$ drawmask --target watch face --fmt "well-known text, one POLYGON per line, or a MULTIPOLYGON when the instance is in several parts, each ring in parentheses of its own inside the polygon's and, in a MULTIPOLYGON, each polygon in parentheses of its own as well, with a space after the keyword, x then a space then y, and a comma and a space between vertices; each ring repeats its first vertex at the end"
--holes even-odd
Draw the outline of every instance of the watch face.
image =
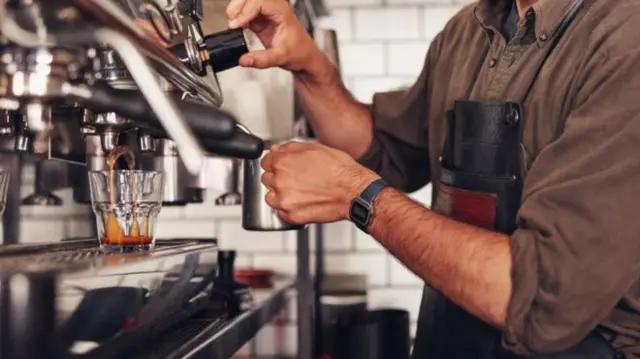
POLYGON ((360 198, 356 198, 353 202, 351 208, 350 214, 351 220, 358 223, 363 225, 367 225, 371 214, 368 204, 364 203, 360 198))

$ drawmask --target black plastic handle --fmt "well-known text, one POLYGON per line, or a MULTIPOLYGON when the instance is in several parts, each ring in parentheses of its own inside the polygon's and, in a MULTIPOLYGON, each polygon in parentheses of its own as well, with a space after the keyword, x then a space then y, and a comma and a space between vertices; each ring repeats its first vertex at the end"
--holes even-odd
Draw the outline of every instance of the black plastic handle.
MULTIPOLYGON (((230 29, 211 34, 204 37, 204 43, 208 56, 208 60, 214 72, 221 72, 236 67, 241 56, 249 52, 243 29, 230 29)), ((168 49, 185 64, 189 65, 189 57, 186 48, 184 44, 177 44, 168 49)))
POLYGON ((209 62, 215 72, 219 72, 236 67, 241 56, 249 52, 243 29, 229 29, 205 37, 206 47, 209 53, 209 62))
MULTIPOLYGON (((205 151, 211 154, 242 159, 257 159, 262 155, 264 148, 264 142, 258 137, 238 131, 229 139, 221 140, 200 137, 199 140, 205 151)), ((153 126, 147 126, 143 128, 147 133, 156 138, 168 138, 165 130, 158 125, 153 126)))
MULTIPOLYGON (((115 89, 103 82, 98 82, 92 86, 92 96, 87 105, 91 109, 98 112, 116 112, 135 121, 154 126, 160 123, 157 117, 145 98, 140 92, 131 90, 121 90, 115 89)), ((210 139, 230 139, 236 132, 236 121, 232 116, 215 107, 192 101, 176 99, 175 104, 183 115, 187 123, 199 137, 210 139)))
POLYGON ((262 155, 264 148, 264 142, 258 137, 242 132, 238 130, 233 136, 232 138, 225 140, 215 140, 209 139, 201 141, 203 146, 208 152, 219 155, 243 159, 257 159, 262 155))
POLYGON ((233 250, 229 251, 218 251, 218 277, 223 279, 233 281, 234 279, 234 266, 236 255, 236 251, 233 250))

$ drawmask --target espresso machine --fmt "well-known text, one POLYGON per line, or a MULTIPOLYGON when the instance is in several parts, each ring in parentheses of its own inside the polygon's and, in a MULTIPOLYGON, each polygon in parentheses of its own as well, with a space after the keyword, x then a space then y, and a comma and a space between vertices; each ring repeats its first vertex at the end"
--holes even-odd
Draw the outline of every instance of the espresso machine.
MULTIPOLYGON (((202 201, 202 191, 212 185, 227 192, 220 200, 220 204, 237 203, 237 173, 239 161, 257 159, 263 154, 264 142, 219 108, 223 101, 216 74, 237 65, 239 57, 248 51, 243 30, 231 30, 205 35, 200 28, 203 17, 201 0, 0 0, 0 167, 11 170, 13 186, 20 184, 19 158, 30 157, 41 162, 55 160, 75 165, 66 185, 74 188, 74 201, 88 204, 87 170, 105 170, 107 154, 117 146, 127 145, 134 149, 141 168, 165 172, 163 205, 181 205, 202 201)), ((131 353, 163 331, 198 315, 198 326, 214 328, 229 306, 247 308, 218 301, 213 307, 220 255, 215 240, 158 240, 153 251, 126 253, 107 253, 100 250, 94 240, 52 240, 51 244, 0 246, 0 359, 91 357, 96 358, 134 357, 131 353)), ((36 186, 36 192, 24 203, 55 205, 59 203, 45 188, 36 186)), ((8 208, 4 219, 16 218, 8 208)), ((9 196, 20 196, 14 189, 9 196)))

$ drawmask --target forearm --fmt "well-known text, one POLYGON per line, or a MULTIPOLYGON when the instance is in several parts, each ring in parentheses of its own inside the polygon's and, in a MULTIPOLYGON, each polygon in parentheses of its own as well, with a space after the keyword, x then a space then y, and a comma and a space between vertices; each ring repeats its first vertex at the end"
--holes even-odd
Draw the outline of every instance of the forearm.
POLYGON ((370 228, 371 235, 375 238, 411 270, 431 286, 444 294, 447 298, 489 324, 502 329, 505 323, 507 307, 511 293, 511 281, 510 277, 511 259, 508 236, 462 223, 437 214, 413 201, 403 194, 392 189, 385 189, 375 201, 374 218, 370 228))
POLYGON ((355 158, 361 157, 369 147, 373 138, 373 121, 371 112, 368 107, 356 101, 343 84, 336 70, 326 57, 319 56, 312 70, 295 74, 295 87, 301 103, 317 137, 320 142, 329 146, 343 151, 355 158))

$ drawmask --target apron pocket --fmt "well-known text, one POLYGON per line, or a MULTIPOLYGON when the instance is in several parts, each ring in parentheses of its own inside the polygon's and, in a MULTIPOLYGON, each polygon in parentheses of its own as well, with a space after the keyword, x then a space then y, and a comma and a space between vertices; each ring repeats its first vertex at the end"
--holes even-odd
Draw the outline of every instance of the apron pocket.
POLYGON ((516 215, 520 204, 521 190, 521 181, 518 176, 504 177, 492 177, 479 175, 458 171, 454 171, 442 168, 434 206, 436 212, 468 224, 505 233, 511 233, 515 228, 516 215))

